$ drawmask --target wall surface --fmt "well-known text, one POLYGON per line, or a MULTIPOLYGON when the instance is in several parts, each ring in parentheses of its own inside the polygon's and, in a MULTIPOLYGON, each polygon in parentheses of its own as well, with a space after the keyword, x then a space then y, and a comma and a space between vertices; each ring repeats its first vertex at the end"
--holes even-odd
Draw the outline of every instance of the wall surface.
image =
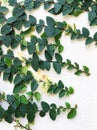
MULTIPOLYGON (((63 46, 64 44, 64 52, 62 53, 64 61, 67 58, 74 62, 78 62, 81 66, 85 65, 89 66, 91 74, 88 78, 84 74, 78 77, 71 72, 70 72, 65 69, 64 68, 61 74, 62 75, 57 75, 53 70, 53 69, 49 72, 40 72, 40 75, 46 74, 52 81, 56 82, 61 79, 64 83, 65 85, 69 86, 73 86, 75 90, 75 93, 71 96, 67 98, 63 97, 65 98, 60 99, 56 96, 50 96, 43 92, 42 96, 42 100, 44 100, 48 102, 48 103, 52 103, 54 102, 58 105, 64 105, 65 101, 71 102, 72 106, 75 104, 78 104, 78 113, 76 117, 74 119, 70 120, 66 119, 66 115, 67 114, 63 113, 59 116, 58 117, 55 122, 50 120, 49 115, 45 116, 47 117, 41 118, 37 115, 37 117, 35 121, 35 123, 32 127, 33 130, 97 130, 97 47, 96 47, 93 42, 91 45, 85 46, 85 40, 75 40, 71 41, 69 36, 65 36, 65 34, 62 35, 61 42, 63 46)), ((91 34, 91 37, 97 30, 97 26, 91 27, 89 26, 88 17, 87 13, 86 12, 77 17, 69 16, 67 16, 63 17, 62 15, 54 16, 49 13, 45 11, 44 10, 42 5, 38 10, 32 11, 32 15, 33 15, 38 18, 36 19, 41 19, 45 20, 47 15, 51 16, 57 20, 58 21, 64 21, 64 20, 71 24, 76 24, 76 28, 82 29, 82 27, 86 27, 90 30, 91 34)), ((12 93, 13 85, 6 82, 2 81, 2 77, 0 77, 0 92, 6 91, 4 92, 8 93, 12 93)), ((1 122, 0 125, 0 130, 14 130, 14 122, 13 124, 9 124, 5 122, 1 122)), ((16 52, 20 52, 19 48, 15 50, 15 54, 19 56, 16 52)), ((20 55, 24 55, 27 56, 27 52, 23 52, 25 53, 20 53, 20 55)), ((25 118, 24 120, 21 122, 25 122, 25 118)), ((6 104, 3 105, 6 107, 6 104)))

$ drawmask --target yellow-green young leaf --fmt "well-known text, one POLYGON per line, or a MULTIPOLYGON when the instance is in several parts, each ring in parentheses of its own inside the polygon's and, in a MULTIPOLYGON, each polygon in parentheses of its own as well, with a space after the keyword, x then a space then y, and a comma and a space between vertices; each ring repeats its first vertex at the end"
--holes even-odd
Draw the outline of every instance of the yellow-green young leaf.
POLYGON ((4 62, 9 68, 12 64, 12 63, 11 59, 10 59, 6 57, 4 57, 4 62))
POLYGON ((66 106, 69 110, 71 107, 70 103, 66 102, 65 103, 66 106))
POLYGON ((41 99, 41 94, 39 92, 35 92, 35 94, 34 94, 37 101, 40 101, 41 99))
POLYGON ((20 102, 24 104, 28 104, 28 102, 27 98, 23 95, 21 96, 20 97, 20 102))
POLYGON ((70 119, 74 118, 77 114, 77 110, 74 108, 72 109, 71 109, 67 116, 68 119, 70 119))
POLYGON ((74 89, 71 87, 69 87, 69 93, 72 94, 74 93, 74 89))

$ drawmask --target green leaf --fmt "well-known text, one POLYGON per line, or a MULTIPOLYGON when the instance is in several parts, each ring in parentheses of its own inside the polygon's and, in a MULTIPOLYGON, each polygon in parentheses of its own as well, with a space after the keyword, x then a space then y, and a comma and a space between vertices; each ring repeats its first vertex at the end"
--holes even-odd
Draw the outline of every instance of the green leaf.
POLYGON ((96 32, 93 37, 94 40, 97 41, 97 32, 96 32))
POLYGON ((66 91, 65 90, 61 90, 59 94, 59 98, 61 98, 65 96, 66 91))
POLYGON ((31 85, 31 90, 32 92, 36 91, 37 87, 38 89, 38 84, 36 80, 34 80, 36 79, 32 80, 31 85))
POLYGON ((93 41, 94 40, 90 37, 89 36, 86 40, 85 44, 87 45, 92 43, 93 41))
POLYGON ((82 33, 83 37, 87 38, 88 37, 90 33, 88 29, 84 27, 82 29, 82 33))
POLYGON ((9 23, 9 24, 14 22, 18 19, 17 18, 13 16, 14 17, 11 17, 7 19, 7 23, 9 23))
POLYGON ((51 66, 50 62, 46 61, 43 62, 45 69, 49 71, 51 67, 51 66))
POLYGON ((55 121, 57 116, 57 113, 55 109, 51 109, 49 112, 49 115, 52 120, 55 121))
POLYGON ((40 23, 36 25, 36 30, 39 34, 41 32, 44 26, 44 21, 40 19, 39 22, 40 23))
POLYGON ((68 113, 67 118, 70 119, 74 118, 77 114, 77 112, 75 108, 72 108, 74 109, 70 109, 72 110, 68 113))
POLYGON ((24 3, 25 8, 29 11, 31 11, 32 10, 34 6, 34 2, 31 0, 25 0, 24 3))
POLYGON ((62 62, 62 56, 60 54, 56 53, 55 56, 55 57, 58 62, 62 62))
POLYGON ((3 13, 4 14, 8 12, 8 8, 4 6, 0 6, 0 13, 3 13))
POLYGON ((53 37, 55 33, 55 28, 53 27, 46 26, 45 29, 45 33, 47 36, 48 37, 53 37))
POLYGON ((69 70, 70 70, 74 69, 74 65, 70 65, 66 68, 69 70))
POLYGON ((43 117, 47 114, 45 112, 41 110, 39 114, 42 118, 43 117))
POLYGON ((41 102, 41 106, 44 112, 48 112, 50 109, 50 108, 49 104, 43 101, 41 102))
POLYGON ((20 59, 16 57, 16 58, 13 59, 13 63, 15 67, 21 66, 21 62, 22 63, 20 59))
POLYGON ((61 63, 55 62, 54 63, 53 61, 53 66, 55 71, 59 74, 61 73, 61 68, 62 70, 61 63))
POLYGON ((69 3, 70 4, 74 2, 74 0, 66 0, 68 4, 69 3))
POLYGON ((36 45, 34 43, 28 42, 27 47, 28 51, 30 55, 34 53, 36 50, 36 45))
POLYGON ((8 0, 9 5, 14 6, 17 4, 17 0, 8 0))
POLYGON ((41 94, 39 92, 35 92, 35 97, 37 101, 40 101, 41 99, 41 94))
POLYGON ((5 113, 5 117, 4 117, 6 122, 11 123, 12 123, 13 119, 11 115, 10 116, 10 112, 9 114, 7 110, 5 113))
POLYGON ((62 53, 64 49, 64 46, 63 45, 59 45, 58 50, 59 53, 62 53))
POLYGON ((29 122, 33 122, 35 118, 35 113, 31 111, 32 112, 28 112, 27 117, 27 118, 29 122))
POLYGON ((14 79, 14 84, 16 85, 22 82, 23 80, 23 79, 20 74, 17 74, 14 79))
POLYGON ((20 35, 23 37, 27 36, 28 35, 33 31, 33 27, 31 26, 25 31, 21 31, 20 35))
POLYGON ((37 22, 36 18, 34 16, 30 15, 29 18, 30 22, 32 26, 35 26, 37 22))
POLYGON ((58 13, 61 9, 62 8, 62 4, 58 3, 55 3, 54 5, 54 9, 55 13, 58 13))
POLYGON ((85 72, 88 73, 89 73, 89 68, 87 66, 83 66, 85 72))
POLYGON ((55 20, 51 17, 47 16, 46 19, 47 25, 51 27, 55 26, 55 20))
POLYGON ((96 12, 90 11, 88 14, 88 18, 90 22, 91 23, 96 17, 96 12))
POLYGON ((79 76, 80 74, 81 76, 82 72, 83 71, 79 70, 75 72, 75 75, 79 76))
POLYGON ((25 91, 27 87, 26 86, 25 84, 21 83, 22 84, 15 85, 13 91, 13 93, 19 93, 25 91))
POLYGON ((33 53, 33 58, 31 62, 32 69, 33 68, 36 72, 39 68, 39 62, 38 64, 39 60, 39 59, 36 53, 33 53))
POLYGON ((24 104, 28 104, 28 102, 27 98, 23 95, 21 96, 20 97, 20 102, 24 104))
POLYGON ((48 1, 45 1, 44 5, 44 9, 49 9, 50 8, 52 4, 48 1))
POLYGON ((71 107, 70 103, 66 102, 65 103, 66 106, 69 110, 71 107))
POLYGON ((0 119, 1 121, 4 117, 5 111, 0 104, 0 119))
POLYGON ((7 24, 6 24, 2 26, 1 29, 1 34, 4 35, 5 35, 11 32, 12 30, 12 29, 11 25, 7 24))
POLYGON ((71 13, 73 10, 73 8, 69 5, 65 4, 63 8, 62 15, 63 13, 63 17, 64 16, 71 13))
POLYGON ((72 94, 74 93, 74 89, 71 87, 69 87, 69 93, 72 94))
POLYGON ((18 17, 22 15, 23 15, 24 11, 24 9, 20 6, 18 5, 14 7, 13 12, 13 16, 18 17))
POLYGON ((5 16, 4 15, 0 13, 0 24, 4 23, 5 21, 5 16))
POLYGON ((12 64, 12 60, 6 57, 4 57, 4 62, 9 68, 12 64))
POLYGON ((45 51, 45 57, 47 61, 51 61, 52 59, 52 57, 50 53, 46 50, 45 51))

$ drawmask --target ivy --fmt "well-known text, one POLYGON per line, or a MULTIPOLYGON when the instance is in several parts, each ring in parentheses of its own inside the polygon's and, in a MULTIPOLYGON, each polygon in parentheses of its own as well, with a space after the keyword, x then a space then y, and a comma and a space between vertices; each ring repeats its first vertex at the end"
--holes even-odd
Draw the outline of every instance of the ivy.
POLYGON ((72 108, 70 103, 66 102, 64 106, 58 106, 54 103, 50 104, 42 100, 41 102, 42 96, 38 89, 41 83, 48 86, 47 93, 52 94, 56 94, 60 98, 74 94, 74 90, 71 86, 69 87, 65 86, 61 80, 58 81, 58 83, 52 83, 51 81, 37 80, 31 71, 29 71, 29 67, 31 66, 33 70, 37 72, 40 69, 49 71, 52 67, 57 74, 61 74, 63 68, 65 68, 69 71, 74 70, 74 74, 78 76, 84 73, 88 76, 90 75, 89 68, 84 65, 81 69, 78 63, 74 62, 73 64, 68 58, 66 61, 63 61, 63 58, 60 53, 64 51, 64 47, 61 43, 61 37, 64 32, 71 35, 71 40, 76 39, 80 39, 84 38, 86 40, 85 44, 87 45, 93 42, 97 42, 97 35, 96 31, 92 38, 89 31, 85 26, 82 30, 76 29, 75 24, 73 27, 69 25, 64 21, 57 21, 53 18, 49 16, 46 17, 46 24, 41 18, 38 22, 35 16, 31 15, 30 11, 39 8, 42 3, 45 9, 50 13, 56 15, 62 13, 63 16, 68 15, 72 15, 76 16, 80 15, 83 11, 88 11, 88 18, 91 26, 97 24, 97 19, 96 17, 97 13, 96 9, 97 9, 95 2, 89 1, 65 0, 58 0, 55 2, 52 0, 47 1, 43 0, 39 1, 25 0, 21 2, 17 2, 17 0, 8 0, 9 6, 13 6, 12 11, 12 16, 7 19, 6 14, 10 10, 4 6, 0 5, 0 24, 2 25, 0 31, 1 31, 0 42, 1 47, 0 48, 0 73, 3 73, 3 80, 9 81, 9 82, 14 84, 13 94, 9 95, 1 94, 0 92, 0 101, 4 101, 8 104, 8 108, 5 110, 0 104, 0 120, 4 119, 8 123, 16 122, 16 127, 20 127, 22 129, 31 130, 29 123, 34 122, 37 112, 42 118, 48 113, 51 120, 55 121, 58 115, 62 112, 67 111, 67 118, 70 119, 74 118, 77 114, 77 104, 72 108), (22 51, 26 49, 31 57, 27 59, 22 56, 22 60, 14 56, 13 50, 18 47, 19 44, 22 51), (31 34, 33 30, 40 34, 40 37, 36 37, 35 35, 31 35, 30 41, 26 41, 26 36, 31 34), (23 125, 16 119, 21 117, 27 119, 28 123, 27 125, 23 125), (6 48, 10 47, 6 54, 3 54, 2 45, 6 46, 6 48), (53 43, 49 43, 48 40, 51 38, 55 39, 53 43), (44 56, 44 59, 41 59, 40 52, 43 52, 44 56), (26 28, 24 32, 22 29, 23 25, 26 28), (20 34, 16 34, 16 30, 18 30, 20 34), (30 87, 29 93, 27 91, 29 85, 30 87), (27 11, 29 11, 29 15, 28 16, 27 11), (38 107, 41 106, 41 108, 38 107))

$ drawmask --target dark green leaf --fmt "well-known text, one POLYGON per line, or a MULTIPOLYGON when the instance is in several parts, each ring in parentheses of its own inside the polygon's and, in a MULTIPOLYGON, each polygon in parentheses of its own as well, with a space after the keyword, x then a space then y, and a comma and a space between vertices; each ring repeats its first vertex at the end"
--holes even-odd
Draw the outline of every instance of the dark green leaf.
POLYGON ((36 51, 36 45, 34 43, 28 42, 27 46, 29 54, 31 55, 32 54, 36 51))
POLYGON ((20 6, 18 5, 14 7, 13 12, 13 16, 17 17, 21 16, 24 12, 24 9, 20 6))
POLYGON ((4 117, 6 122, 11 123, 12 123, 13 119, 11 115, 9 115, 11 114, 6 111, 5 116, 6 117, 4 117))
POLYGON ((42 117, 43 117, 47 114, 43 111, 40 111, 39 115, 42 117))
POLYGON ((30 22, 32 26, 35 26, 37 22, 36 18, 34 16, 30 15, 29 18, 30 22))
POLYGON ((43 62, 45 69, 49 71, 51 67, 51 66, 50 62, 46 61, 43 62))
POLYGON ((8 0, 9 5, 14 6, 17 4, 17 0, 8 0))
POLYGON ((63 13, 63 17, 64 16, 71 13, 73 10, 73 8, 69 5, 65 4, 63 8, 62 15, 63 13))
POLYGON ((62 62, 62 56, 60 54, 56 53, 55 56, 55 57, 58 62, 62 62))
POLYGON ((32 10, 34 6, 34 2, 31 0, 25 0, 24 3, 25 8, 29 11, 31 11, 32 10))
POLYGON ((32 80, 31 85, 31 91, 33 92, 38 88, 38 84, 36 80, 32 80))
POLYGON ((61 90, 59 94, 59 98, 61 98, 65 96, 66 91, 65 90, 61 90))
POLYGON ((62 7, 62 4, 58 3, 55 3, 54 6, 55 13, 58 13, 62 7))
POLYGON ((12 40, 10 36, 9 35, 7 36, 2 37, 2 43, 7 47, 9 47, 11 44, 12 40))
POLYGON ((96 32, 93 37, 94 40, 97 41, 97 32, 96 32))
POLYGON ((88 29, 84 27, 83 26, 82 31, 83 37, 87 38, 89 35, 90 34, 88 29))
POLYGON ((6 24, 2 26, 1 29, 1 34, 4 35, 5 35, 11 32, 12 30, 12 29, 11 25, 7 24, 6 24))
POLYGON ((53 27, 46 26, 45 29, 45 33, 47 36, 48 37, 53 37, 55 33, 55 28, 53 27))
POLYGON ((14 22, 18 19, 17 18, 13 16, 14 17, 11 17, 7 19, 7 23, 9 23, 9 24, 14 22))
POLYGON ((75 72, 75 75, 79 76, 80 74, 81 76, 82 72, 83 71, 79 70, 75 72))
POLYGON ((0 104, 0 119, 1 121, 4 117, 5 111, 0 104))
POLYGON ((88 18, 91 23, 96 17, 96 13, 92 11, 91 10, 88 14, 88 18))
POLYGON ((52 56, 50 54, 46 49, 45 51, 45 57, 47 61, 51 61, 52 60, 52 56))
POLYGON ((14 84, 16 85, 22 82, 23 80, 23 79, 20 74, 17 74, 14 80, 14 84))
POLYGON ((51 17, 47 16, 46 19, 47 25, 51 27, 55 26, 55 20, 51 17))
POLYGON ((85 44, 87 45, 92 43, 93 41, 94 40, 90 37, 89 36, 86 40, 85 44))
POLYGON ((50 109, 50 108, 49 104, 43 101, 41 102, 41 106, 44 112, 48 112, 50 109))
POLYGON ((4 6, 0 6, 0 13, 3 13, 4 14, 8 12, 8 8, 4 6))
POLYGON ((62 63, 54 62, 53 62, 53 66, 55 71, 59 74, 61 73, 61 67, 62 69, 61 64, 62 63))
POLYGON ((57 113, 55 109, 51 109, 49 112, 49 115, 52 120, 55 121, 57 116, 57 113))
POLYGON ((39 68, 39 62, 38 64, 39 60, 39 59, 36 53, 33 54, 33 60, 32 58, 31 65, 32 67, 36 72, 39 68))
POLYGON ((5 16, 4 15, 0 13, 0 24, 4 23, 5 21, 5 16))

